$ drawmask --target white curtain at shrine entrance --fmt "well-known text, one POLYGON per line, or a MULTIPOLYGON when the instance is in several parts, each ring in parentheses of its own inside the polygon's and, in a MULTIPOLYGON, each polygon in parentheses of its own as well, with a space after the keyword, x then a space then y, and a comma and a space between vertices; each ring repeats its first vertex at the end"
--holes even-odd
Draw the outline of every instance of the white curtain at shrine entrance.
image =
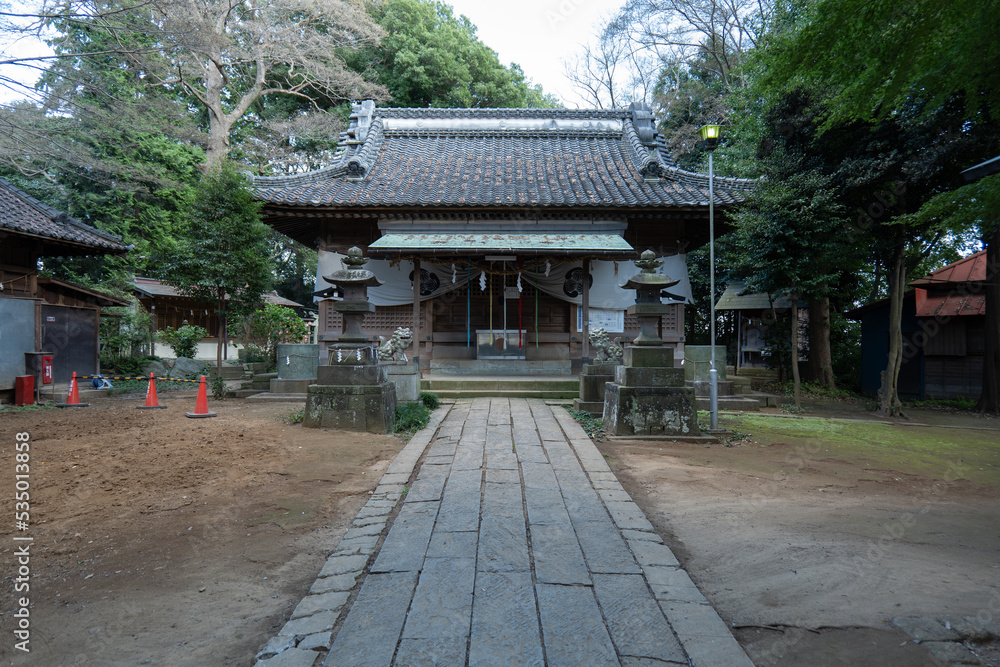
MULTIPOLYGON (((619 286, 641 270, 631 261, 620 261, 616 263, 611 261, 591 260, 590 308, 622 311, 635 302, 634 290, 624 290, 619 286)), ((556 298, 582 306, 583 288, 582 261, 545 264, 523 271, 521 275, 523 281, 556 298)), ((377 306, 399 306, 413 303, 413 262, 404 260, 393 266, 389 260, 370 259, 364 267, 385 284, 367 290, 371 303, 377 306)), ((436 264, 424 259, 421 263, 421 301, 434 298, 453 290, 463 288, 471 279, 474 289, 479 289, 480 270, 460 262, 436 264)), ((669 295, 662 298, 663 303, 693 303, 685 254, 662 257, 663 265, 657 271, 681 282, 666 290, 669 295)), ((342 254, 318 250, 317 291, 330 286, 322 277, 342 269, 342 254)), ((509 272, 518 270, 515 262, 496 262, 495 271, 509 272)), ((516 282, 516 275, 508 278, 510 285, 516 282)))

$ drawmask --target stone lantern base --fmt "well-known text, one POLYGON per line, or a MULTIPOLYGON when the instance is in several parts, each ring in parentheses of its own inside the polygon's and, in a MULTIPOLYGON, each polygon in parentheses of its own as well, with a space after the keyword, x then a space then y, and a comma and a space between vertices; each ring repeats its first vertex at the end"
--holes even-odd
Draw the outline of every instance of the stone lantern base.
POLYGON ((389 379, 386 365, 373 363, 375 356, 373 347, 338 344, 331 353, 329 365, 320 365, 317 370, 317 384, 309 385, 303 422, 306 427, 335 428, 352 431, 380 433, 388 433, 392 430, 396 403, 396 387, 389 379))
POLYGON ((603 420, 606 433, 612 436, 700 436, 694 390, 684 386, 684 370, 673 366, 673 349, 657 346, 627 346, 625 350, 624 364, 615 368, 615 380, 606 384, 603 420))

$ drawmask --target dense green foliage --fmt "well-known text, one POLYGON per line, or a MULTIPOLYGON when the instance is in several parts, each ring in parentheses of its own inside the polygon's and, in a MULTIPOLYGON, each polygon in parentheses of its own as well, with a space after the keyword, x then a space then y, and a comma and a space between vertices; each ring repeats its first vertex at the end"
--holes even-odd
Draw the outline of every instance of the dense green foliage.
POLYGON ((440 400, 437 395, 429 392, 421 392, 419 396, 420 402, 424 404, 428 409, 433 410, 437 409, 440 405, 440 400))
POLYGON ((241 341, 246 345, 248 358, 262 358, 272 363, 276 363, 276 348, 278 343, 299 343, 308 335, 308 328, 302 319, 290 308, 266 302, 262 307, 241 318, 235 324, 235 329, 242 331, 241 341))
POLYGON ((431 411, 424 403, 417 401, 398 405, 395 412, 392 432, 408 438, 421 429, 427 426, 431 415, 431 411))
MULTIPOLYGON (((179 293, 205 303, 215 303, 220 322, 230 315, 241 316, 250 313, 262 303, 262 295, 270 291, 273 278, 268 245, 270 230, 260 219, 261 203, 255 199, 245 177, 237 172, 234 165, 226 163, 204 175, 196 190, 189 212, 189 223, 178 243, 176 254, 160 259, 161 279, 176 287, 179 293)), ((217 359, 220 374, 223 339, 220 335, 217 359)))
POLYGON ((197 346, 202 339, 208 336, 208 331, 203 327, 187 324, 186 321, 181 327, 160 329, 157 333, 158 338, 172 349, 176 358, 187 358, 192 359, 196 358, 197 346))
POLYGON ((387 0, 372 8, 373 17, 387 32, 379 45, 360 50, 348 59, 359 71, 371 67, 377 81, 388 87, 391 105, 402 107, 517 107, 556 106, 556 102, 542 93, 540 87, 529 85, 521 68, 515 64, 507 67, 501 64, 496 53, 478 39, 475 26, 464 16, 455 17, 450 6, 430 0, 387 0))

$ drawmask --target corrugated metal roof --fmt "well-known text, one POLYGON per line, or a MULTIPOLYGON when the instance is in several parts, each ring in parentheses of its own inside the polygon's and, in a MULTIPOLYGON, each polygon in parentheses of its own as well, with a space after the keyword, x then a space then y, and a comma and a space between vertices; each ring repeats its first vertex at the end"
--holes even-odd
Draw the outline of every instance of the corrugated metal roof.
POLYGON ((942 317, 986 315, 986 301, 984 293, 970 293, 966 291, 931 292, 918 287, 915 291, 916 295, 916 316, 921 317, 942 317))
POLYGON ((922 287, 943 286, 949 284, 955 284, 973 282, 981 282, 985 280, 987 263, 986 251, 983 250, 932 272, 923 278, 910 282, 909 286, 922 287))
MULTIPOLYGON (((739 294, 745 289, 745 282, 731 281, 716 305, 716 310, 768 310, 772 308, 770 295, 764 293, 739 294)), ((774 309, 779 310, 789 309, 791 305, 791 300, 785 296, 774 300, 774 309)), ((800 302, 800 306, 805 306, 804 302, 800 302)))
POLYGON ((390 233, 383 236, 369 246, 369 251, 373 256, 391 253, 437 254, 450 255, 489 252, 506 252, 518 254, 543 254, 548 253, 571 254, 588 254, 633 255, 635 251, 619 234, 574 234, 570 233, 548 234, 543 233, 529 234, 482 233, 470 234, 439 233, 395 234, 390 233))

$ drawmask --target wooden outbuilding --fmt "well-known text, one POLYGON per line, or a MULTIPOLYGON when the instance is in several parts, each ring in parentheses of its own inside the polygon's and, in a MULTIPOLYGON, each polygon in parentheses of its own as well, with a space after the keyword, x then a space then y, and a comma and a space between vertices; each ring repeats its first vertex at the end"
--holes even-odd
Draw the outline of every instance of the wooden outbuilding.
POLYGON ((100 371, 99 320, 102 306, 127 306, 126 301, 65 281, 39 275, 39 260, 46 257, 121 254, 130 250, 119 238, 73 218, 35 199, 0 177, 0 331, 0 393, 13 391, 15 377, 31 373, 26 370, 25 353, 52 352, 54 382, 67 382, 74 371, 81 375, 90 375, 100 371))

